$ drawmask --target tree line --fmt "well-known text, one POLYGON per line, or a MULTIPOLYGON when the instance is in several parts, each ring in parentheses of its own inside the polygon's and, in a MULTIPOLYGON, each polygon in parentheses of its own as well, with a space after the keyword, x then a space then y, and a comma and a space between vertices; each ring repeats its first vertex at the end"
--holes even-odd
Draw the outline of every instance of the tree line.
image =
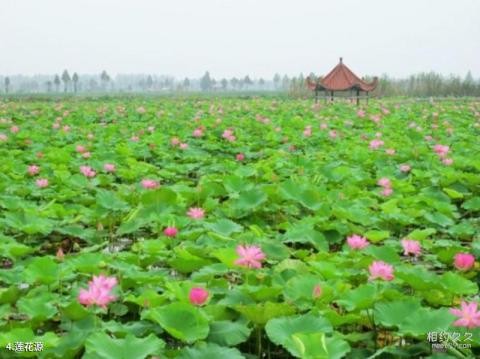
MULTIPOLYGON (((68 70, 64 70, 61 74, 26 76, 21 75, 0 77, 4 85, 1 91, 5 94, 24 93, 62 93, 66 94, 89 93, 122 92, 180 92, 191 91, 214 92, 241 91, 274 91, 286 93, 293 97, 304 97, 312 94, 305 85, 305 76, 301 74, 297 76, 292 76, 276 74, 270 79, 259 78, 254 79, 247 75, 239 77, 225 78, 214 78, 208 71, 198 78, 185 78, 180 80, 168 75, 136 74, 119 74, 112 78, 105 70, 97 75, 80 75, 75 71, 71 76, 68 70)), ((480 96, 480 79, 475 79, 469 71, 463 78, 457 75, 446 76, 433 72, 412 75, 407 78, 394 78, 384 75, 380 77, 378 87, 371 95, 376 96, 413 96, 417 97, 444 96, 480 96)), ((312 72, 309 76, 316 77, 312 72)), ((372 80, 367 77, 366 81, 372 80)))

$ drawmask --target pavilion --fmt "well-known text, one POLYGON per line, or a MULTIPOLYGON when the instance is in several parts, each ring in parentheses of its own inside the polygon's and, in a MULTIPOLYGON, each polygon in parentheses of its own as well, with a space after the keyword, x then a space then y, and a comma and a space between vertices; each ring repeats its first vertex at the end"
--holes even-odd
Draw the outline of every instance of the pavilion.
POLYGON ((339 64, 332 69, 325 77, 320 77, 315 81, 307 77, 306 81, 309 89, 315 92, 315 101, 318 102, 319 94, 320 91, 324 91, 325 96, 323 98, 327 99, 329 97, 333 100, 335 91, 356 91, 356 96, 351 95, 350 99, 356 99, 357 106, 359 104, 361 90, 365 93, 364 97, 368 103, 369 92, 373 91, 376 87, 378 83, 378 78, 374 77, 372 82, 368 83, 354 74, 343 62, 341 56, 340 59, 339 64))

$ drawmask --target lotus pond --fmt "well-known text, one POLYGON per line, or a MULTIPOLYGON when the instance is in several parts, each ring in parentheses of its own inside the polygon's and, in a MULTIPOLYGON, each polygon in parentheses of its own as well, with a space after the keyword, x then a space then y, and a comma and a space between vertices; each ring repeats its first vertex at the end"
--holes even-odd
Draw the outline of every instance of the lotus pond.
POLYGON ((372 101, 361 109, 346 103, 313 105, 311 100, 127 98, 122 99, 4 100, 0 105, 0 357, 113 359, 174 358, 184 359, 297 358, 467 358, 480 356, 479 266, 480 244, 480 102, 417 102, 372 101))

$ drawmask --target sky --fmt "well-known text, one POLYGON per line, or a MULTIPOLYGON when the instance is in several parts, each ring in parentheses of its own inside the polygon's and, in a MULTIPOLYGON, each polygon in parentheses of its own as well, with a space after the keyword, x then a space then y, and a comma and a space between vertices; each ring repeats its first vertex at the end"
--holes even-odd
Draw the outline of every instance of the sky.
POLYGON ((472 0, 216 0, 0 0, 0 75, 61 73, 63 69, 80 73, 96 74, 105 69, 111 76, 119 73, 168 74, 178 78, 189 77, 198 78, 207 70, 216 78, 249 75, 253 78, 272 78, 275 73, 293 75, 313 73, 320 75, 325 74, 338 63, 338 59, 342 56, 345 64, 359 75, 387 75, 398 78, 421 72, 435 71, 445 75, 454 74, 463 76, 470 70, 476 78, 480 77, 480 1, 472 0))

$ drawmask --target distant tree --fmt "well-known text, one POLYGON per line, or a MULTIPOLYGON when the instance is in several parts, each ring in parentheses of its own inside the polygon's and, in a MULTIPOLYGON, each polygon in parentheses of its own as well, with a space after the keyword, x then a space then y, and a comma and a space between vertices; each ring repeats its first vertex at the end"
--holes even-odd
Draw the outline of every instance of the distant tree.
POLYGON ((282 86, 284 89, 288 89, 290 85, 290 80, 288 76, 286 75, 285 74, 282 80, 282 86))
POLYGON ((60 78, 58 75, 55 75, 54 79, 54 83, 56 90, 56 92, 59 92, 59 88, 61 83, 60 78))
POLYGON ((239 81, 236 77, 232 77, 234 78, 230 79, 230 83, 232 88, 235 89, 239 86, 239 81))
POLYGON ((71 82, 71 79, 69 74, 67 70, 64 70, 62 74, 62 80, 64 84, 64 93, 67 93, 69 83, 71 82))
POLYGON ((147 79, 146 80, 146 88, 150 90, 152 89, 153 85, 153 79, 151 75, 148 75, 147 79))
POLYGON ((183 86, 186 90, 187 89, 190 87, 190 80, 187 78, 186 77, 183 81, 183 86))
POLYGON ((200 86, 202 90, 202 91, 206 91, 210 90, 212 86, 212 81, 209 73, 208 70, 200 80, 200 86))
POLYGON ((74 92, 75 93, 77 93, 78 88, 78 84, 79 78, 78 74, 75 72, 72 77, 74 92))
POLYGON ((265 80, 262 78, 260 78, 258 82, 260 87, 261 87, 263 88, 265 84, 265 80))
POLYGON ((221 85, 223 90, 226 90, 228 85, 228 80, 224 78, 221 81, 221 85))
POLYGON ((300 73, 299 77, 298 78, 298 82, 299 86, 301 86, 305 83, 305 79, 303 73, 300 73))
POLYGON ((281 81, 281 78, 280 74, 276 73, 274 76, 273 80, 275 88, 278 89, 281 81))
POLYGON ((248 88, 253 84, 253 82, 248 75, 246 75, 243 80, 244 85, 248 88))
POLYGON ((52 80, 51 82, 50 80, 46 82, 47 90, 48 93, 50 93, 52 89, 52 83, 53 85, 52 80))
POLYGON ((463 91, 462 95, 465 96, 472 95, 475 91, 475 82, 473 77, 471 71, 468 71, 463 82, 463 91))
POLYGON ((111 79, 107 72, 104 70, 103 70, 100 76, 100 79, 102 84, 102 88, 104 91, 107 90, 108 83, 109 83, 111 79))
POLYGON ((7 75, 7 77, 5 77, 4 81, 5 91, 8 95, 9 91, 10 83, 10 79, 7 75))
POLYGON ((173 90, 175 86, 174 79, 173 77, 167 77, 167 79, 166 77, 164 81, 165 83, 165 87, 169 90, 173 90))

